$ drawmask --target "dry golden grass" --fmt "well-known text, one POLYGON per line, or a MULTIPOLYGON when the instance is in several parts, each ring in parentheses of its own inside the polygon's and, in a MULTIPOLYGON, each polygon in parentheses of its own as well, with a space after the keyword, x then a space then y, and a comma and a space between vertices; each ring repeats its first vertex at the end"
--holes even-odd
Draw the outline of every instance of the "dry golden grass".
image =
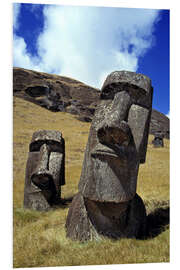
MULTIPOLYGON (((42 129, 52 129, 61 131, 65 139, 66 147, 66 185, 62 187, 62 198, 68 198, 72 196, 76 193, 81 171, 85 147, 87 142, 90 124, 77 121, 74 116, 66 113, 54 113, 31 103, 15 97, 14 100, 14 131, 13 135, 14 149, 13 154, 14 158, 13 167, 14 171, 13 200, 14 215, 13 222, 14 237, 13 242, 13 259, 14 267, 64 266, 81 265, 117 264, 132 263, 155 262, 169 262, 169 230, 167 225, 165 230, 154 237, 146 240, 124 239, 117 241, 106 239, 99 242, 94 241, 85 243, 74 242, 66 238, 65 229, 64 227, 68 210, 68 207, 64 207, 48 212, 42 213, 35 211, 23 209, 23 201, 25 169, 28 152, 28 148, 33 132, 42 129)), ((153 136, 149 136, 149 140, 146 163, 140 166, 137 191, 145 202, 148 214, 157 209, 167 209, 169 202, 169 141, 165 139, 165 147, 156 149, 152 147, 151 143, 153 136)))

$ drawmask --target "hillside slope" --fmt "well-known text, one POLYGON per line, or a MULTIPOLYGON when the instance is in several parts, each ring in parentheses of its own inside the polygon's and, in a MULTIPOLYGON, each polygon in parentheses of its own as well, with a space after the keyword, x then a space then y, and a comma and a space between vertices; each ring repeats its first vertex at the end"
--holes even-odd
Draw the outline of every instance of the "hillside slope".
POLYGON ((80 177, 85 148, 88 138, 90 123, 78 121, 74 115, 64 112, 59 112, 55 113, 48 110, 21 98, 14 97, 13 130, 13 153, 14 157, 13 166, 13 266, 22 268, 33 267, 92 265, 102 265, 111 264, 169 262, 169 231, 168 227, 169 219, 169 140, 164 139, 164 148, 154 148, 151 143, 153 136, 149 135, 149 140, 147 154, 146 163, 140 166, 138 178, 137 193, 141 196, 145 203, 147 211, 149 226, 152 226, 151 231, 154 236, 146 240, 127 239, 123 239, 116 241, 105 239, 101 241, 84 243, 74 242, 66 238, 65 225, 67 214, 71 199, 78 191, 78 184, 80 177), (24 184, 26 163, 28 155, 29 145, 33 132, 40 129, 51 129, 61 131, 65 140, 65 149, 66 153, 65 164, 66 185, 62 186, 62 198, 66 200, 66 204, 59 208, 45 213, 23 209, 24 184))
MULTIPOLYGON (((92 119, 96 108, 99 102, 100 91, 94 88, 74 79, 62 76, 45 73, 19 68, 13 68, 13 95, 24 99, 46 108, 47 109, 54 112, 67 112, 76 115, 76 118, 82 121, 90 122, 92 119)), ((154 134, 158 131, 160 131, 164 134, 165 138, 169 138, 169 119, 163 114, 153 109, 152 112, 150 127, 150 134, 154 134)))

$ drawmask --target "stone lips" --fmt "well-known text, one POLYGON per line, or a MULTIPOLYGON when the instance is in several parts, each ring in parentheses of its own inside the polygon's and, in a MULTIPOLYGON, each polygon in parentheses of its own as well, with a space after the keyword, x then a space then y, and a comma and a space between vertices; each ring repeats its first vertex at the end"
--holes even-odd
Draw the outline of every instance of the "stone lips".
MULTIPOLYGON (((77 118, 82 121, 91 122, 96 108, 100 101, 100 91, 92 87, 86 85, 76 80, 69 78, 61 76, 45 73, 19 68, 13 68, 13 95, 22 98, 46 108, 49 110, 56 112, 57 111, 64 111, 70 113, 75 114, 77 118), (25 90, 30 88, 32 91, 32 86, 38 94, 38 97, 33 97, 32 94, 25 90)), ((163 114, 153 109, 151 114, 150 131, 149 129, 150 134, 154 134, 158 131, 161 130, 166 138, 169 138, 169 119, 163 114)))

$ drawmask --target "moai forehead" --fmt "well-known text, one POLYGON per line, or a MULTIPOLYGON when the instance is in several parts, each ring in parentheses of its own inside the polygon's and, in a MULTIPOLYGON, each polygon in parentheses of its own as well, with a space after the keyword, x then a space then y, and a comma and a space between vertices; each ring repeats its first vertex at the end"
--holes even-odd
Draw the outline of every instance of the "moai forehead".
POLYGON ((118 92, 123 91, 127 91, 131 97, 133 103, 137 104, 144 107, 151 108, 152 104, 152 90, 151 81, 147 76, 133 72, 125 71, 115 71, 108 75, 102 87, 101 92, 101 99, 113 99, 115 94, 118 92))
POLYGON ((53 130, 41 130, 34 132, 32 138, 29 148, 30 152, 33 151, 39 151, 41 145, 45 143, 50 146, 50 151, 55 152, 64 152, 64 140, 61 132, 53 130))
POLYGON ((34 132, 32 138, 31 143, 36 142, 34 141, 42 140, 46 141, 47 140, 51 140, 56 141, 60 143, 62 142, 62 133, 58 131, 52 130, 41 130, 34 132))

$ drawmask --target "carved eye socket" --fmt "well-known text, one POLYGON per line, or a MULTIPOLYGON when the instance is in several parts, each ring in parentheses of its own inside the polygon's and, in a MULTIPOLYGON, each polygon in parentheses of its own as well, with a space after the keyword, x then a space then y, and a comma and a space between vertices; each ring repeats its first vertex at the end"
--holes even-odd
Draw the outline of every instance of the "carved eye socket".
POLYGON ((51 152, 63 152, 63 148, 62 144, 59 143, 59 142, 51 140, 49 140, 48 139, 47 144, 49 147, 51 152))
POLYGON ((109 85, 104 89, 103 90, 101 94, 101 99, 113 99, 116 93, 123 91, 127 91, 133 100, 135 101, 146 96, 146 91, 143 89, 135 85, 132 85, 128 83, 123 83, 115 84, 117 83, 113 83, 109 85))
POLYGON ((37 141, 36 141, 32 143, 31 142, 29 149, 30 147, 29 151, 30 149, 30 152, 35 152, 40 151, 41 146, 45 143, 44 142, 43 140, 39 140, 37 141))
POLYGON ((121 87, 121 85, 114 83, 113 83, 109 85, 105 88, 103 90, 101 93, 101 99, 113 99, 116 93, 123 91, 124 89, 125 88, 121 87))
POLYGON ((131 86, 128 85, 127 88, 127 90, 131 97, 135 102, 140 99, 143 98, 147 97, 146 96, 146 91, 144 89, 140 88, 135 85, 131 86))
POLYGON ((30 152, 36 152, 40 151, 41 146, 44 144, 48 145, 49 146, 49 150, 52 152, 58 152, 62 153, 63 151, 63 145, 56 141, 50 140, 37 140, 39 141, 32 142, 30 145, 30 152))

